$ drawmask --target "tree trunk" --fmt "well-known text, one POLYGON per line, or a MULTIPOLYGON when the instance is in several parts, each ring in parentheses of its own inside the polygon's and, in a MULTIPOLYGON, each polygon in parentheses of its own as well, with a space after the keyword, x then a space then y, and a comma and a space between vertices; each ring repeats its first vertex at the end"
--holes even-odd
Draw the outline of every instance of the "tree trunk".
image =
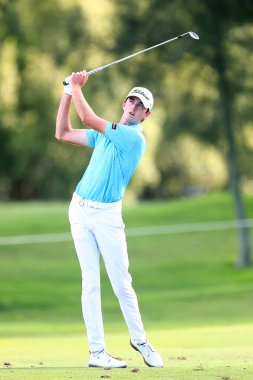
POLYGON ((219 87, 223 116, 223 120, 227 141, 227 157, 229 169, 230 181, 230 186, 233 198, 236 216, 238 221, 238 230, 240 246, 239 257, 238 255, 237 263, 238 267, 246 267, 250 265, 250 245, 249 228, 248 228, 246 215, 242 199, 240 185, 240 177, 239 173, 236 148, 232 124, 232 110, 233 100, 232 91, 230 90, 229 83, 226 77, 226 65, 221 42, 219 37, 219 51, 216 62, 219 79, 219 87))
POLYGON ((250 265, 250 244, 249 229, 247 225, 247 220, 243 202, 242 199, 240 185, 240 179, 237 160, 237 155, 234 138, 233 132, 231 124, 229 112, 228 105, 224 105, 225 101, 223 101, 224 113, 224 127, 225 127, 228 145, 228 153, 227 151, 229 169, 230 177, 230 186, 233 198, 236 216, 238 221, 238 231, 239 235, 240 249, 237 264, 240 267, 246 267, 250 265))

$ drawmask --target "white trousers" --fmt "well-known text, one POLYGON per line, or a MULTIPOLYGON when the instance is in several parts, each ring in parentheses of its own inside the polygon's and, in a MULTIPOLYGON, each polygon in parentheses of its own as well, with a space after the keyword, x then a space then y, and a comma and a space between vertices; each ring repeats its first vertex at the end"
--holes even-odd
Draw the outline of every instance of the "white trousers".
POLYGON ((117 297, 132 340, 136 343, 142 343, 146 341, 146 336, 140 314, 136 295, 132 285, 132 278, 128 271, 129 264, 125 234, 121 211, 122 211, 122 202, 105 203, 86 201, 74 193, 69 209, 69 217, 73 239, 80 265, 82 274, 82 309, 91 353, 105 349, 104 331, 101 304, 100 275, 100 266, 99 262, 101 253, 114 292, 117 297))

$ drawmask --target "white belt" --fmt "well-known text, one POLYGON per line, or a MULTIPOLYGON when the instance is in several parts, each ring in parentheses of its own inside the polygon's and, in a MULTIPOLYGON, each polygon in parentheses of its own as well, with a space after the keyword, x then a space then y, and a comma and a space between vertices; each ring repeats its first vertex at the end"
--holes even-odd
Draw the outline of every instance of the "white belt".
POLYGON ((82 207, 86 206, 91 208, 102 209, 106 209, 117 208, 121 209, 122 205, 122 201, 121 200, 116 202, 106 203, 99 202, 95 201, 88 200, 81 197, 75 192, 73 195, 73 199, 75 199, 79 201, 79 205, 82 207))

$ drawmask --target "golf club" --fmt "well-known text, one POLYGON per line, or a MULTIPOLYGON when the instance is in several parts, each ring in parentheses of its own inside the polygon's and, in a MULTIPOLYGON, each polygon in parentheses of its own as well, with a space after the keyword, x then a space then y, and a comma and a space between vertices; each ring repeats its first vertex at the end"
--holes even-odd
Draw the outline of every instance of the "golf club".
MULTIPOLYGON (((194 32, 190 31, 183 34, 178 35, 178 36, 160 43, 153 46, 140 51, 132 54, 130 55, 103 66, 101 66, 86 73, 89 75, 91 75, 95 73, 113 65, 117 63, 119 63, 125 60, 129 59, 138 55, 145 52, 171 42, 177 39, 179 39, 189 34, 191 38, 195 39, 199 39, 199 36, 194 32)), ((63 83, 65 86, 69 84, 70 83, 66 80, 72 76, 69 76, 69 77, 65 79, 63 83)))

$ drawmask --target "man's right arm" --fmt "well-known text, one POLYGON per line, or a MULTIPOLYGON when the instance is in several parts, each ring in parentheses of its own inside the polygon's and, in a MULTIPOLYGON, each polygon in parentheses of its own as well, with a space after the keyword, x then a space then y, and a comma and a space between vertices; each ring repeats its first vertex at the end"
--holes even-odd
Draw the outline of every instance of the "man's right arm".
POLYGON ((71 96, 67 94, 63 94, 59 107, 56 120, 56 128, 55 135, 56 139, 60 140, 60 141, 72 144, 84 146, 88 146, 89 142, 85 129, 73 129, 71 125, 70 116, 71 96))
POLYGON ((87 81, 89 76, 85 70, 80 72, 72 73, 70 81, 71 86, 72 90, 72 99, 78 115, 81 120, 87 127, 92 129, 102 134, 106 133, 105 132, 106 124, 106 120, 102 119, 101 117, 97 116, 88 103, 85 98, 82 92, 82 87, 87 81))

